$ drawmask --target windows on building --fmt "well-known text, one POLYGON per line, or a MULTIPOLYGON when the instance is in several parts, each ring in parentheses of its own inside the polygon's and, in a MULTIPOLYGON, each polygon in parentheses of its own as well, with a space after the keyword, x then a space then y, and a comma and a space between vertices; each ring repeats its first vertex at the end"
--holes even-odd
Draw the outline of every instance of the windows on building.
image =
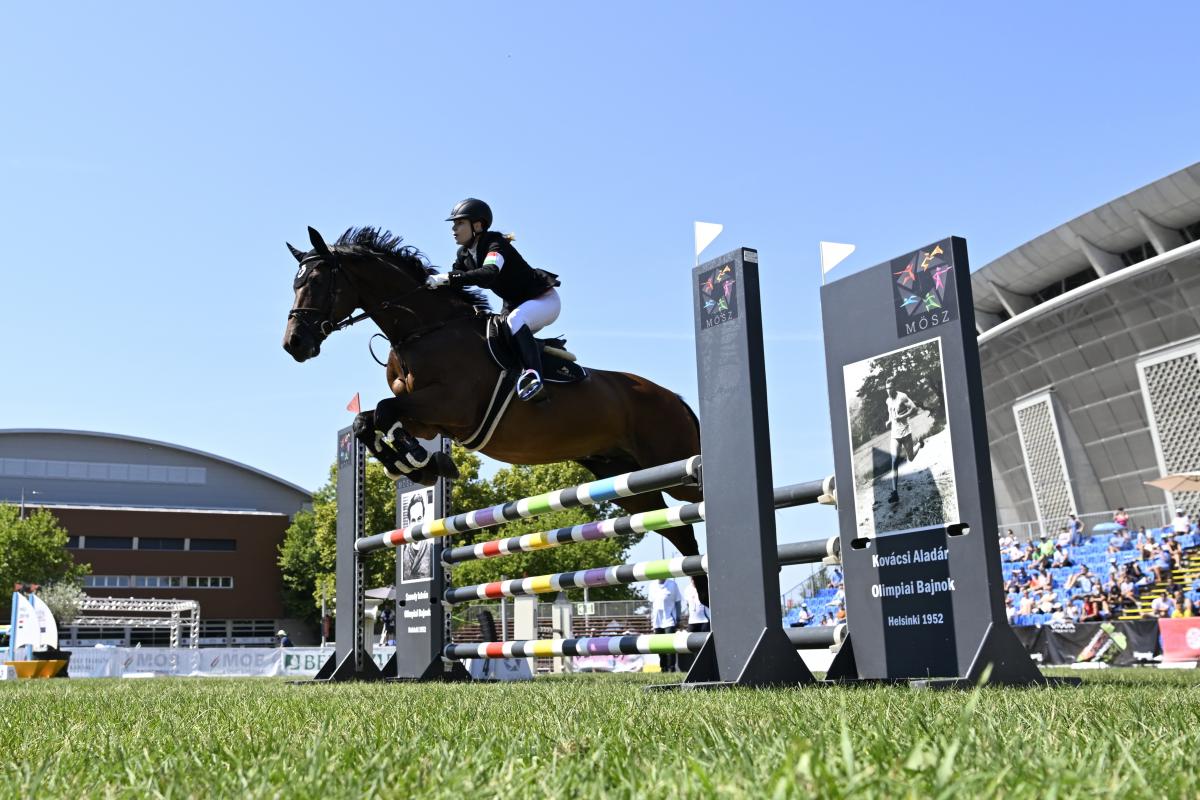
POLYGON ((128 588, 131 584, 131 576, 125 575, 90 575, 84 577, 83 582, 84 588, 128 588))
POLYGON ((185 549, 186 540, 182 538, 150 537, 139 537, 137 549, 142 550, 162 550, 181 551, 185 549))
POLYGON ((195 551, 236 551, 236 540, 232 539, 216 538, 192 538, 190 541, 190 550, 195 551))
POLYGON ((85 577, 83 583, 84 588, 112 588, 171 589, 188 588, 211 589, 233 589, 235 580, 230 576, 155 576, 133 575, 91 575, 85 577))
POLYGON ((83 537, 83 549, 133 549, 133 537, 97 536, 88 536, 83 537))
POLYGON ((73 549, 121 549, 212 552, 233 552, 237 550, 237 539, 228 538, 141 537, 102 536, 85 534, 77 536, 69 536, 67 547, 73 549))
POLYGON ((197 467, 101 462, 92 462, 40 459, 0 458, 0 475, 8 477, 136 483, 157 483, 195 485, 205 485, 207 481, 207 468, 197 467))
POLYGON ((213 576, 187 576, 185 585, 189 588, 233 588, 233 578, 228 576, 221 577, 213 576))
POLYGON ((181 588, 184 579, 180 576, 132 576, 134 580, 134 586, 137 588, 181 588))

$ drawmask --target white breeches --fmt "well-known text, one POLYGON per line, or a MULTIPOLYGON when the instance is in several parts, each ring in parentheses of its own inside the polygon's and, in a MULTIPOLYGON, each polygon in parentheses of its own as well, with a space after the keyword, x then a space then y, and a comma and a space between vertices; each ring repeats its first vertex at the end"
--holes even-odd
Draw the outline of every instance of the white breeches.
POLYGON ((561 308, 561 303, 558 293, 553 287, 543 294, 524 302, 507 315, 506 321, 510 329, 514 333, 518 332, 522 326, 528 326, 531 332, 535 333, 553 323, 559 315, 561 308))

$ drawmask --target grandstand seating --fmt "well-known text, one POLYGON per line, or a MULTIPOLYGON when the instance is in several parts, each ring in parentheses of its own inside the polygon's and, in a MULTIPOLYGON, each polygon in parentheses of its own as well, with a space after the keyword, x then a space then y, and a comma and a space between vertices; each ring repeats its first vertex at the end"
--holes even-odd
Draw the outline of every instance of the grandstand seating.
MULTIPOLYGON (((1086 564, 1101 583, 1106 582, 1109 566, 1109 535, 1098 534, 1080 545, 1069 547, 1068 552, 1074 566, 1050 568, 1053 589, 1066 601, 1065 582, 1071 574, 1079 571, 1079 565, 1086 564)), ((1177 537, 1183 552, 1182 563, 1174 566, 1172 576, 1185 590, 1194 603, 1200 604, 1200 578, 1200 556, 1196 549, 1200 542, 1200 533, 1192 532, 1177 537)), ((812 618, 812 625, 819 624, 823 617, 833 618, 842 605, 837 596, 838 589, 827 587, 803 598, 812 618)), ((1163 584, 1157 583, 1145 587, 1140 591, 1138 608, 1125 609, 1118 619, 1139 619, 1147 614, 1153 599, 1164 594, 1163 584)), ((1038 613, 1014 616, 1011 623, 1015 626, 1042 625, 1050 621, 1052 614, 1038 613)), ((1138 559, 1143 572, 1153 576, 1152 561, 1140 561, 1137 549, 1119 552, 1115 556, 1119 566, 1138 559)), ((1010 562, 1005 560, 1002 565, 1002 577, 1006 583, 1018 567, 1029 566, 1029 562, 1010 562)), ((800 617, 800 609, 797 605, 784 611, 784 625, 798 625, 800 617)), ((1164 534, 1171 532, 1170 526, 1150 531, 1160 543, 1164 534)), ((1082 605, 1081 592, 1074 590, 1069 594, 1071 602, 1082 605)), ((1020 596, 1009 594, 1014 603, 1020 596)))

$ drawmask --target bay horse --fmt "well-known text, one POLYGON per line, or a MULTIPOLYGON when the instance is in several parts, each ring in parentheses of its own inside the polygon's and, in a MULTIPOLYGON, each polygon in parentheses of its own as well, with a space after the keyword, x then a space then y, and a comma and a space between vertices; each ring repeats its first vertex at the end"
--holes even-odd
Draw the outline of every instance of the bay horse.
MULTIPOLYGON (((440 476, 457 477, 457 471, 443 453, 428 454, 416 439, 443 435, 461 443, 478 431, 502 371, 490 355, 485 332, 490 309, 486 298, 476 290, 446 287, 426 289, 426 278, 436 272, 417 249, 403 245, 400 237, 374 228, 350 228, 331 246, 310 226, 311 251, 288 247, 300 265, 294 281, 295 298, 285 329, 283 347, 298 363, 316 357, 329 334, 369 317, 391 343, 385 378, 392 395, 355 419, 355 434, 395 480, 402 475, 428 486, 440 476)), ((634 374, 592 369, 581 383, 545 385, 546 402, 511 402, 480 452, 506 463, 528 465, 574 460, 600 479, 686 458, 700 452, 699 422, 681 396, 634 374)), ((699 554, 691 525, 660 531, 683 556, 699 554)), ((629 514, 665 507, 660 491, 614 501, 629 514)), ((697 486, 666 490, 676 500, 695 503, 702 499, 697 486)), ((703 599, 708 593, 705 579, 696 583, 703 599)))

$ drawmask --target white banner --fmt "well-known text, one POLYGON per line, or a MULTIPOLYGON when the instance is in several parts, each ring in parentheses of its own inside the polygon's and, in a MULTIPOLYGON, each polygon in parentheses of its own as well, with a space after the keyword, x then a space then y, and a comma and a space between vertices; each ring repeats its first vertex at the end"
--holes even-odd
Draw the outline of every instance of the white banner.
POLYGON ((121 650, 116 648, 64 648, 72 654, 68 666, 68 677, 73 678, 91 678, 120 677, 121 650))
MULTIPOLYGON (((334 651, 332 647, 286 648, 127 648, 99 647, 77 648, 65 648, 71 655, 67 674, 72 678, 105 677, 193 676, 254 677, 284 676, 302 678, 314 676, 334 651)), ((377 647, 371 656, 382 669, 395 649, 391 647, 377 647)))
POLYGON ((26 647, 33 648, 38 646, 40 642, 40 635, 34 606, 22 593, 14 591, 12 598, 13 611, 10 632, 11 641, 9 652, 11 658, 21 658, 20 651, 26 647))
POLYGON ((59 634, 56 622, 52 613, 38 595, 34 594, 29 598, 36 617, 39 634, 39 642, 35 649, 43 648, 59 648, 59 634))

